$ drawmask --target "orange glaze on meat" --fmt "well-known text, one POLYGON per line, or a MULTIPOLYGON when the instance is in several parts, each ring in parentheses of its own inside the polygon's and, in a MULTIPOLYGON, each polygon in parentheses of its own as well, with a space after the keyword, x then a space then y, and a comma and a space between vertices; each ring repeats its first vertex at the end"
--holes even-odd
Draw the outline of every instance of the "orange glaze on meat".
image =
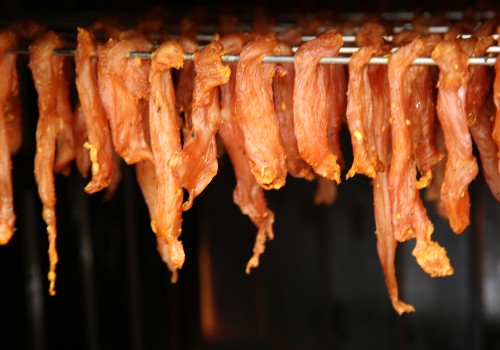
POLYGON ((183 51, 178 42, 171 40, 162 44, 152 55, 151 68, 149 79, 151 86, 151 94, 149 112, 149 120, 151 143, 157 182, 157 209, 151 223, 152 228, 158 237, 167 244, 169 258, 168 267, 173 273, 184 265, 185 255, 182 243, 179 239, 181 233, 183 193, 180 180, 174 174, 173 170, 169 165, 173 156, 181 151, 180 132, 177 122, 178 115, 175 108, 175 92, 172 80, 172 68, 180 69, 183 65, 183 51))
POLYGON ((0 74, 2 78, 0 82, 0 245, 4 245, 8 243, 14 234, 14 229, 16 218, 14 211, 12 177, 11 170, 12 166, 11 159, 11 147, 9 147, 9 138, 10 134, 7 126, 8 114, 6 114, 6 105, 10 95, 11 96, 17 91, 18 81, 16 62, 17 58, 16 54, 7 52, 17 45, 16 35, 12 32, 8 31, 0 31, 0 74))
POLYGON ((4 105, 4 111, 7 135, 10 152, 12 156, 18 152, 22 144, 22 120, 21 97, 19 93, 19 87, 18 74, 15 68, 12 73, 13 77, 12 88, 4 105))
POLYGON ((85 145, 88 141, 88 135, 85 121, 85 117, 82 109, 80 104, 78 104, 75 109, 74 115, 75 119, 73 131, 74 135, 75 149, 75 160, 77 168, 80 173, 82 177, 86 178, 91 165, 89 151, 85 147, 85 145))
MULTIPOLYGON (((192 107, 192 101, 195 75, 194 64, 193 60, 186 60, 182 69, 180 70, 178 82, 176 88, 176 103, 179 113, 185 117, 180 120, 180 125, 183 129, 185 138, 192 127, 191 115, 192 107)), ((193 54, 199 49, 199 45, 192 39, 185 36, 180 36, 179 43, 183 49, 184 53, 189 54, 193 54)))
MULTIPOLYGON (((495 117, 494 122, 492 134, 493 139, 499 149, 500 149, 500 60, 497 59, 494 66, 495 73, 495 77, 493 85, 493 98, 496 109, 495 117)), ((500 171, 500 151, 497 158, 499 158, 498 163, 498 167, 500 171)), ((497 33, 500 33, 500 25, 497 29, 497 33)), ((498 41, 500 43, 500 37, 498 41)))
POLYGON ((428 216, 418 191, 416 177, 416 165, 412 150, 412 127, 409 112, 409 107, 411 88, 407 83, 406 75, 413 60, 417 57, 421 56, 425 48, 424 42, 420 39, 416 39, 410 43, 400 48, 389 57, 388 69, 391 103, 391 117, 392 153, 391 166, 389 172, 389 187, 391 203, 392 222, 395 238, 399 241, 405 241, 412 238, 416 238, 416 244, 413 253, 422 269, 433 277, 451 275, 453 271, 444 248, 431 239, 434 228, 428 216))
MULTIPOLYGON (((273 239, 274 235, 273 231, 274 215, 272 211, 268 208, 263 189, 256 180, 251 171, 248 157, 245 151, 243 133, 239 124, 235 119, 235 106, 236 102, 235 89, 235 79, 236 63, 228 63, 232 73, 227 84, 221 85, 221 122, 219 126, 218 133, 231 160, 235 174, 237 183, 233 193, 233 200, 239 207, 242 213, 248 216, 258 229, 253 250, 253 255, 248 262, 246 268, 246 272, 249 273, 251 269, 259 266, 259 257, 265 250, 265 243, 267 239, 273 239)), ((225 51, 229 54, 239 54, 242 48, 248 40, 248 37, 243 34, 228 34, 221 39, 225 51)))
POLYGON ((478 166, 475 158, 472 153, 472 140, 468 129, 466 109, 467 84, 470 77, 467 66, 468 62, 467 57, 461 50, 458 42, 453 40, 446 40, 438 44, 432 53, 432 57, 439 67, 439 72, 437 110, 438 118, 442 127, 447 154, 445 177, 441 190, 441 196, 451 228, 457 234, 461 233, 470 223, 470 200, 468 190, 468 185, 476 176, 478 172, 478 166))
POLYGON ((335 134, 336 126, 331 114, 333 111, 328 110, 334 97, 329 96, 332 83, 331 78, 332 67, 318 64, 322 57, 337 56, 340 48, 343 44, 342 37, 339 33, 331 30, 312 40, 301 45, 295 54, 294 62, 295 70, 294 98, 293 100, 295 133, 297 138, 299 152, 301 156, 314 170, 317 174, 340 184, 340 176, 341 168, 339 164, 339 150, 330 149, 329 132, 335 134))
POLYGON ((110 128, 99 92, 97 73, 98 66, 97 59, 94 57, 97 50, 97 44, 91 33, 79 27, 77 40, 78 44, 75 52, 76 74, 76 85, 83 114, 86 129, 88 136, 88 142, 84 145, 89 154, 92 165, 91 168, 92 178, 85 188, 85 191, 90 194, 101 190, 109 186, 114 176, 115 166, 113 160, 114 152, 110 128))
POLYGON ((286 158, 280 133, 278 118, 274 108, 273 79, 276 73, 276 64, 262 62, 264 56, 279 54, 279 46, 277 40, 273 37, 256 36, 253 40, 246 44, 241 51, 236 71, 235 91, 236 95, 235 115, 234 119, 238 122, 243 132, 245 149, 250 162, 250 168, 258 183, 265 189, 278 189, 284 186, 286 178, 286 158))
POLYGON ((112 139, 116 152, 124 159, 127 164, 133 164, 143 160, 152 160, 151 150, 147 142, 143 126, 143 116, 141 112, 141 104, 149 99, 149 84, 148 80, 150 65, 150 60, 145 60, 138 58, 129 58, 128 53, 135 51, 151 51, 151 44, 139 35, 128 34, 131 38, 119 40, 110 39, 106 44, 98 47, 98 81, 100 97, 110 126, 112 139))
POLYGON ((230 74, 230 69, 222 63, 221 58, 223 54, 222 45, 217 39, 194 54, 195 75, 191 116, 192 126, 186 133, 182 151, 171 159, 169 163, 182 185, 189 192, 189 198, 183 205, 183 211, 191 208, 194 198, 203 191, 217 173, 218 167, 216 141, 215 136, 220 120, 219 86, 227 82, 230 74))

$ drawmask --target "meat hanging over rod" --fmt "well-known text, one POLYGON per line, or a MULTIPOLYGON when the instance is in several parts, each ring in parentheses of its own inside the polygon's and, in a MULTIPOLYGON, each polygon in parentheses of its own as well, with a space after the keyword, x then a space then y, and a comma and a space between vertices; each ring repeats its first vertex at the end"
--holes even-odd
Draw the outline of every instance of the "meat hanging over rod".
POLYGON ((208 45, 196 52, 194 56, 194 64, 195 74, 191 118, 192 127, 186 132, 182 151, 174 155, 168 163, 180 180, 182 185, 188 191, 189 197, 182 207, 184 211, 191 208, 194 198, 204 190, 216 174, 218 169, 216 140, 215 136, 220 120, 219 86, 228 82, 231 69, 222 63, 221 58, 223 54, 222 45, 218 40, 214 40, 208 45))
POLYGON ((55 295, 56 266, 58 262, 58 255, 56 247, 57 228, 55 207, 56 203, 56 194, 54 180, 56 146, 62 126, 65 126, 60 113, 58 92, 61 92, 61 85, 67 86, 65 65, 66 57, 52 55, 55 49, 64 47, 60 37, 53 32, 48 32, 34 43, 30 48, 30 61, 29 66, 33 76, 38 96, 39 117, 36 130, 36 150, 34 163, 34 172, 39 194, 43 207, 43 218, 46 223, 49 242, 49 260, 50 264, 48 278, 50 283, 49 294, 55 295))
POLYGON ((92 164, 91 169, 92 178, 85 188, 85 191, 90 194, 97 192, 109 186, 114 175, 115 169, 113 160, 114 152, 110 129, 99 91, 97 71, 98 67, 97 58, 94 57, 97 50, 97 44, 91 33, 84 29, 78 27, 77 46, 75 53, 76 80, 76 85, 83 114, 88 137, 88 141, 84 146, 88 150, 92 164))
POLYGON ((412 150, 412 126, 409 114, 409 106, 411 91, 406 75, 413 60, 421 55, 425 48, 424 42, 420 39, 415 39, 410 43, 400 48, 389 57, 388 72, 391 102, 391 110, 392 122, 391 126, 392 144, 392 155, 389 173, 389 187, 391 202, 391 210, 392 222, 395 238, 399 241, 405 241, 416 237, 416 245, 412 253, 423 270, 431 276, 447 276, 453 273, 446 250, 436 242, 430 239, 434 229, 419 194, 416 177, 416 165, 412 150))
MULTIPOLYGON (((267 206, 264 191, 255 178, 251 171, 249 160, 244 148, 244 137, 240 125, 236 120, 235 113, 236 96, 235 95, 235 78, 236 63, 228 63, 232 73, 227 84, 221 85, 221 122, 219 126, 218 133, 231 160, 236 178, 236 186, 233 192, 233 200, 239 207, 242 213, 248 216, 258 229, 253 250, 253 254, 246 266, 246 272, 250 273, 251 269, 259 266, 259 257, 264 252, 266 239, 274 239, 273 227, 274 219, 274 213, 267 206)), ((239 54, 244 45, 248 41, 248 37, 244 34, 229 34, 221 38, 225 53, 231 54, 239 54)))
POLYGON ((340 183, 340 175, 341 169, 339 163, 340 154, 333 153, 337 150, 331 150, 329 140, 331 128, 329 128, 328 107, 332 107, 328 89, 330 85, 330 68, 318 63, 323 57, 336 56, 343 43, 341 34, 331 30, 314 39, 301 45, 295 54, 294 61, 295 73, 294 96, 293 100, 294 106, 294 124, 300 156, 312 167, 317 174, 330 180, 340 183))
POLYGON ((274 108, 273 79, 276 73, 276 65, 271 63, 262 63, 264 56, 279 54, 279 46, 277 41, 274 37, 258 36, 243 47, 239 57, 236 73, 235 92, 236 96, 235 109, 236 113, 235 119, 239 124, 243 133, 245 150, 248 156, 251 170, 257 181, 264 189, 278 189, 285 185, 286 178, 286 158, 280 133, 278 118, 274 108))
POLYGON ((11 155, 12 149, 10 141, 12 134, 9 130, 8 125, 9 112, 6 108, 10 97, 18 94, 18 77, 16 65, 17 55, 8 51, 17 46, 17 42, 16 35, 10 31, 0 31, 0 72, 2 78, 0 82, 0 184, 0 245, 8 244, 14 233, 16 218, 14 210, 12 176, 11 169, 12 168, 11 155))
MULTIPOLYGON (((182 207, 183 193, 180 181, 175 175, 169 164, 173 156, 181 151, 180 130, 177 123, 178 115, 175 106, 175 92, 172 80, 172 69, 180 69, 183 64, 183 51, 178 42, 171 40, 164 43, 153 53, 149 81, 151 85, 151 92, 149 106, 149 126, 152 152, 154 161, 157 191, 157 207, 152 216, 151 226, 158 238, 166 244, 168 253, 164 252, 162 256, 175 277, 178 269, 182 267, 185 259, 184 247, 179 239, 182 227, 182 207), (165 259, 167 253, 169 258, 165 259)), ((163 243, 158 243, 163 247, 163 243)))
POLYGON ((457 234, 463 232, 470 223, 470 200, 468 190, 468 185, 476 176, 478 172, 478 166, 475 158, 472 153, 472 142, 467 123, 466 106, 467 86, 470 76, 467 65, 467 57, 461 50, 459 43, 454 40, 445 40, 437 45, 432 53, 432 57, 439 67, 437 110, 438 118, 442 126, 447 154, 444 183, 441 188, 441 196, 451 228, 457 234))
POLYGON ((148 104, 149 94, 149 84, 148 80, 150 64, 150 60, 143 60, 137 57, 132 59, 128 57, 129 53, 135 51, 151 51, 152 45, 142 36, 132 33, 124 33, 128 38, 120 40, 111 39, 103 45, 98 47, 98 83, 100 96, 110 127, 113 144, 116 152, 124 159, 127 164, 134 164, 142 160, 152 160, 151 150, 148 144, 143 127, 144 111, 144 104, 148 104))

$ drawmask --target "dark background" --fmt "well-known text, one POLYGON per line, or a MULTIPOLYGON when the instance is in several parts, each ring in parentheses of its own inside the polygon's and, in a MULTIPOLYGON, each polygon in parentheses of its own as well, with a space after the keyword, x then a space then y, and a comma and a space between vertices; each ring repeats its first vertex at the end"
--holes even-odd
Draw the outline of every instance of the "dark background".
MULTIPOLYGON (((100 194, 89 196, 83 193, 85 182, 75 170, 69 178, 57 177, 58 250, 60 255, 56 297, 49 297, 46 276, 48 267, 46 234, 33 176, 34 136, 37 114, 36 96, 25 56, 19 57, 25 141, 22 150, 14 159, 15 202, 18 230, 10 244, 0 249, 0 349, 366 349, 500 349, 500 228, 499 206, 488 191, 481 173, 471 186, 471 227, 460 236, 456 236, 428 202, 428 211, 435 226, 434 238, 446 247, 455 270, 452 277, 432 279, 420 270, 411 254, 414 241, 401 244, 398 249, 397 266, 402 299, 416 306, 416 313, 399 317, 393 310, 387 296, 384 279, 376 252, 371 187, 368 179, 358 176, 340 184, 337 202, 329 207, 313 205, 315 184, 290 178, 283 190, 266 193, 270 207, 275 213, 275 240, 268 243, 259 268, 249 276, 244 273, 245 263, 250 256, 256 229, 231 201, 235 180, 229 160, 222 156, 218 175, 184 216, 182 239, 188 256, 177 284, 169 284, 170 274, 158 255, 146 208, 136 183, 133 169, 126 166, 119 191, 109 203, 103 202, 100 194)), ((21 1, 2 1, 2 20, 31 15, 40 18, 64 18, 78 26, 78 19, 118 12, 145 11, 156 3, 149 1, 117 1, 108 2, 88 1, 84 5, 71 1, 42 1, 31 7, 21 1)), ((417 4, 410 2, 317 2, 313 6, 291 1, 269 4, 274 11, 305 7, 310 11, 331 7, 347 11, 411 9, 417 4)), ((479 4, 465 1, 441 2, 418 3, 427 8, 461 9, 479 4)), ((345 129, 342 136, 348 166, 350 161, 348 136, 345 129)), ((175 5, 177 11, 190 10, 194 3, 175 5)), ((212 2, 210 7, 198 1, 216 14, 220 2, 212 2)), ((257 2, 252 2, 246 9, 257 9, 257 2)))

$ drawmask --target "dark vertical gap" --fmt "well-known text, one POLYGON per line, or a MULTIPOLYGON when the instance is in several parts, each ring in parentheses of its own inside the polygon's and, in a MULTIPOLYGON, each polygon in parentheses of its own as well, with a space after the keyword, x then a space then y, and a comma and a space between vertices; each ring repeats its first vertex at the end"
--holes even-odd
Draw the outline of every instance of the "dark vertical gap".
POLYGON ((45 317, 42 274, 40 262, 38 239, 40 233, 36 228, 37 218, 35 192, 29 190, 25 190, 21 193, 18 214, 18 220, 21 224, 24 237, 24 246, 26 289, 26 298, 29 345, 31 350, 43 350, 46 348, 45 343, 45 317))
POLYGON ((85 330, 86 348, 90 350, 99 350, 98 331, 98 323, 95 288, 94 257, 91 228, 90 200, 89 195, 85 193, 83 189, 85 184, 79 174, 72 176, 70 185, 73 201, 73 216, 78 232, 78 244, 81 274, 82 295, 83 301, 83 310, 85 330))
POLYGON ((137 250, 138 244, 136 235, 137 227, 136 205, 135 201, 137 196, 134 194, 135 178, 132 167, 123 167, 124 197, 123 208, 125 228, 126 244, 126 252, 128 268, 129 306, 130 334, 130 348, 134 350, 143 350, 143 339, 142 324, 140 279, 139 275, 138 256, 137 250))

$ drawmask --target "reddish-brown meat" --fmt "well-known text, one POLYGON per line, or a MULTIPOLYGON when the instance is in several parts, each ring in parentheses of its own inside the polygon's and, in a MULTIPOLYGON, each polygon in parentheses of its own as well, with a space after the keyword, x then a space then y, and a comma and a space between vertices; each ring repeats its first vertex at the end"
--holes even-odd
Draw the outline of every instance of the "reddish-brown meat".
MULTIPOLYGON (((135 165, 137 180, 147 206, 151 220, 152 220, 157 216, 156 212, 158 208, 158 191, 155 165, 149 161, 141 161, 135 165)), ((172 271, 171 282, 174 283, 178 280, 178 273, 172 262, 167 244, 160 236, 156 235, 157 241, 157 249, 162 259, 169 269, 172 271)))
POLYGON ((117 153, 129 164, 133 164, 143 160, 152 160, 151 150, 147 143, 143 127, 143 116, 141 112, 141 103, 149 99, 149 85, 148 80, 150 64, 150 60, 145 60, 138 58, 129 58, 128 53, 135 51, 151 51, 151 44, 142 37, 136 35, 132 39, 115 40, 111 39, 104 45, 98 47, 98 83, 101 100, 110 126, 113 144, 117 153))
POLYGON ((336 56, 343 43, 341 35, 332 30, 325 33, 315 39, 301 45, 295 54, 294 62, 295 70, 294 101, 294 123, 300 156, 314 169, 317 174, 340 184, 340 166, 338 161, 340 154, 336 154, 330 147, 329 134, 333 129, 328 125, 332 118, 328 116, 331 105, 329 101, 331 82, 330 72, 332 68, 318 63, 323 57, 336 56))
MULTIPOLYGON (((248 262, 246 268, 246 272, 249 273, 251 269, 259 266, 259 258, 265 249, 265 243, 267 239, 273 239, 274 235, 272 227, 274 220, 274 215, 272 211, 268 209, 263 189, 256 180, 251 171, 248 157, 245 151, 244 142, 244 137, 240 125, 235 119, 235 106, 236 102, 235 87, 236 77, 234 73, 237 70, 236 63, 228 63, 232 73, 227 84, 221 85, 221 122, 219 126, 218 133, 231 160, 235 174, 237 183, 233 193, 233 200, 239 207, 243 214, 247 215, 258 229, 253 250, 253 255, 248 262)), ((248 39, 245 35, 239 34, 229 34, 221 39, 225 51, 229 54, 239 54, 248 39)))
MULTIPOLYGON (((184 136, 187 137, 188 132, 192 127, 191 115, 192 107, 192 101, 195 75, 194 62, 191 60, 186 60, 182 69, 180 70, 178 82, 176 88, 176 101, 178 110, 183 116, 181 123, 184 132, 184 136)), ((199 45, 192 39, 185 36, 180 36, 179 43, 183 49, 184 53, 189 54, 194 54, 199 49, 199 45)))
MULTIPOLYGON (((492 134, 493 139, 499 149, 500 149, 500 59, 496 59, 494 67, 495 73, 495 77, 493 85, 493 98, 496 109, 495 117, 494 122, 492 134)), ((499 155, 498 166, 500 171, 500 157, 499 155)), ((500 25, 497 29, 497 33, 500 33, 500 25)), ((498 41, 500 44, 500 37, 498 41)))
POLYGON ((438 162, 435 166, 433 170, 433 176, 431 184, 427 189, 425 194, 425 198, 429 201, 433 201, 435 204, 435 209, 437 214, 443 218, 447 218, 445 209, 444 204, 441 198, 441 188, 444 181, 445 173, 446 155, 446 151, 444 143, 443 131, 438 123, 435 126, 435 141, 436 149, 443 155, 443 159, 438 162))
POLYGON ((326 78, 327 90, 327 126, 328 144, 330 149, 337 158, 337 162, 342 169, 345 164, 342 153, 339 134, 341 129, 342 121, 345 115, 347 98, 347 84, 346 71, 344 65, 330 65, 326 67, 328 71, 326 78))
POLYGON ((82 109, 80 104, 78 104, 75 109, 74 115, 75 119, 73 131, 74 135, 75 149, 75 160, 77 168, 81 175, 85 178, 88 176, 88 172, 90 168, 91 164, 89 152, 85 147, 85 146, 88 141, 88 135, 86 126, 84 113, 82 109))
POLYGON ((316 188, 314 196, 314 204, 319 205, 323 204, 326 205, 332 205, 335 201, 337 197, 338 186, 336 182, 327 179, 320 176, 316 177, 316 188))
POLYGON ((21 97, 19 93, 19 89, 17 75, 17 71, 12 74, 16 74, 15 81, 13 89, 7 98, 4 108, 4 112, 6 125, 6 129, 10 152, 12 155, 16 154, 19 150, 22 144, 22 118, 21 101, 21 97))
POLYGON ((54 32, 48 32, 30 47, 30 61, 29 65, 35 82, 35 87, 38 93, 38 100, 39 116, 36 131, 35 177, 43 207, 43 218, 46 223, 49 242, 49 258, 50 264, 48 278, 50 282, 49 293, 54 296, 55 292, 56 267, 58 260, 56 245, 57 228, 55 207, 56 203, 56 195, 54 183, 54 165, 57 139, 62 122, 59 115, 58 107, 58 96, 60 76, 64 74, 64 57, 52 55, 53 50, 63 46, 62 41, 54 32))
POLYGON ((416 166, 412 150, 412 127, 409 112, 409 107, 411 88, 407 83, 406 75, 411 64, 415 58, 421 56, 425 48, 424 41, 417 39, 402 47, 390 56, 388 66, 388 73, 390 90, 392 123, 391 127, 392 143, 392 153, 391 166, 389 172, 389 189, 390 193, 392 222, 395 238, 399 241, 405 241, 412 238, 416 238, 416 244, 413 253, 422 269, 433 277, 451 275, 453 271, 446 253, 445 249, 436 242, 430 239, 434 229, 419 194, 416 181, 416 166))
POLYGON ((219 41, 215 40, 197 52, 194 56, 195 75, 191 116, 192 122, 192 127, 186 134, 182 151, 171 159, 170 165, 180 180, 182 185, 189 192, 189 198, 183 205, 183 211, 191 208, 194 198, 202 192, 216 174, 218 167, 216 141, 215 136, 220 120, 219 86, 228 82, 231 69, 222 63, 221 58, 223 54, 222 45, 219 41))
POLYGON ((461 51, 459 43, 450 39, 438 44, 432 53, 432 57, 440 69, 438 87, 437 114, 443 130, 447 154, 445 177, 441 190, 441 196, 446 209, 446 213, 452 230, 457 234, 462 232, 470 224, 470 200, 468 190, 468 185, 476 176, 478 172, 478 166, 475 158, 472 153, 472 142, 467 123, 466 107, 467 83, 470 76, 467 67, 468 61, 467 56, 461 51))
MULTIPOLYGON (((498 148, 494 142, 491 133, 491 121, 494 115, 494 106, 489 103, 492 81, 490 73, 487 67, 483 66, 468 66, 470 77, 468 81, 465 110, 466 110, 470 133, 478 149, 486 182, 491 192, 496 199, 500 201, 500 173, 498 167, 498 148)), ((491 36, 483 36, 479 37, 472 37, 468 39, 463 39, 459 41, 463 52, 469 57, 480 57, 485 55, 487 50, 495 42, 491 36)))
POLYGON ((153 53, 149 81, 151 85, 151 94, 149 110, 149 120, 151 143, 157 180, 157 209, 151 223, 152 228, 159 238, 167 244, 169 260, 168 265, 169 269, 173 272, 182 267, 185 259, 185 255, 182 242, 178 240, 181 233, 183 192, 180 181, 174 174, 169 164, 173 156, 181 151, 180 132, 177 122, 178 117, 175 107, 175 91, 173 86, 171 69, 175 68, 180 69, 183 64, 183 49, 176 41, 171 40, 164 43, 153 53))
POLYGON ((7 116, 5 109, 8 99, 17 89, 18 84, 16 63, 17 55, 8 51, 12 48, 17 46, 16 36, 13 32, 7 31, 0 31, 0 75, 2 78, 0 81, 0 245, 4 245, 8 243, 13 235, 16 218, 14 211, 12 179, 11 168, 12 168, 9 141, 9 133, 7 127, 7 116))
MULTIPOLYGON (((314 173, 308 164, 301 159, 299 152, 294 129, 293 108, 293 95, 295 72, 293 64, 284 64, 281 66, 286 70, 286 74, 274 78, 273 87, 275 109, 278 117, 281 137, 286 155, 287 172, 294 177, 310 180, 314 179, 314 173)), ((280 40, 280 54, 287 56, 293 55, 292 48, 284 42, 280 40)))
POLYGON ((274 106, 274 98, 272 86, 276 70, 276 64, 262 62, 264 56, 279 54, 279 47, 276 39, 271 37, 257 37, 245 45, 240 54, 236 71, 235 94, 236 92, 235 118, 243 132, 245 149, 250 162, 250 168, 258 183, 265 189, 279 189, 285 184, 286 174, 286 158, 280 133, 278 118, 274 106))
POLYGON ((110 129, 99 91, 97 76, 97 59, 94 57, 97 50, 97 44, 91 33, 79 27, 77 40, 78 44, 75 52, 76 72, 76 84, 88 136, 88 141, 85 146, 89 153, 92 166, 91 168, 92 178, 85 188, 85 191, 90 194, 99 191, 104 188, 108 187, 114 175, 115 169, 113 160, 114 152, 110 129))

